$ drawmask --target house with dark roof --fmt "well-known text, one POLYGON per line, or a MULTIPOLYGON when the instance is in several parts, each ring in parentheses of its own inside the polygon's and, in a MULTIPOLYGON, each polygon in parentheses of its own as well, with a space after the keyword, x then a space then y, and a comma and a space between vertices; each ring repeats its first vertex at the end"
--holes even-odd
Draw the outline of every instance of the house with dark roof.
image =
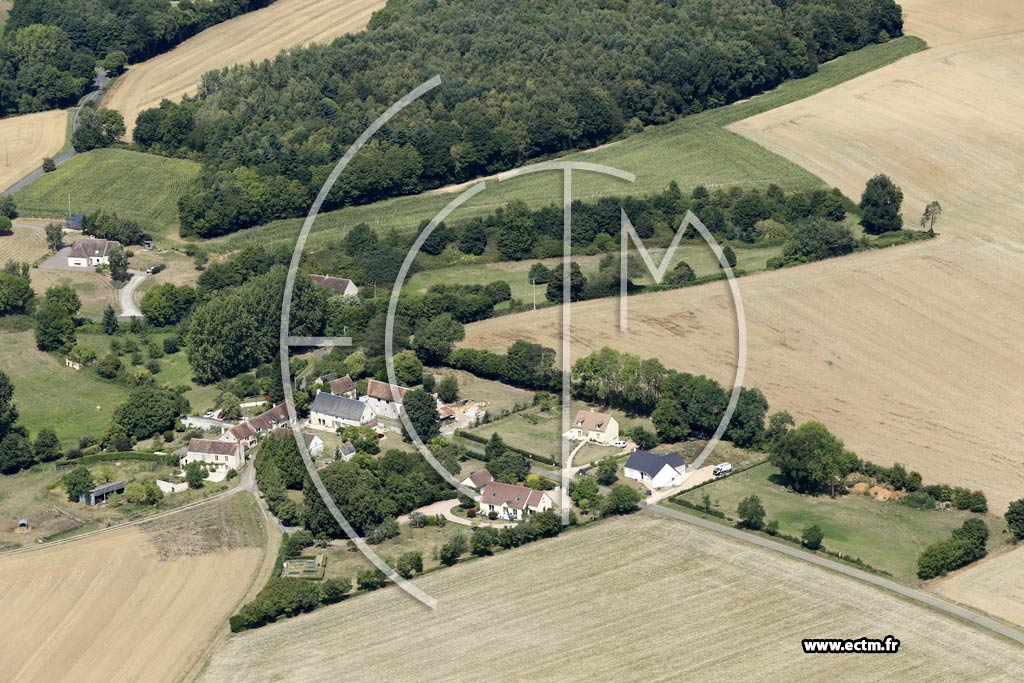
POLYGON ((484 486, 479 499, 479 514, 490 517, 493 511, 496 519, 517 520, 553 508, 555 503, 552 497, 545 491, 536 490, 526 487, 491 481, 484 486))
POLYGON ((356 453, 356 449, 351 442, 344 442, 341 446, 337 454, 341 460, 346 462, 352 458, 356 453))
POLYGON ((109 264, 109 256, 114 247, 121 245, 117 242, 103 239, 82 237, 74 241, 67 258, 67 266, 78 268, 90 268, 102 265, 109 264))
POLYGON ((572 426, 566 435, 570 440, 579 441, 589 441, 605 445, 610 445, 619 438, 619 425, 616 419, 609 414, 586 410, 579 410, 572 426))
POLYGON ((682 483, 686 467, 683 458, 677 452, 661 455, 642 450, 635 450, 629 457, 624 467, 624 473, 625 477, 641 482, 651 489, 657 489, 677 486, 682 483))
POLYGON ((199 462, 205 464, 208 471, 212 472, 220 470, 225 472, 231 469, 238 471, 245 462, 245 453, 243 445, 239 442, 194 438, 189 441, 185 456, 179 461, 182 468, 192 462, 199 462))
POLYGON ((368 405, 375 416, 393 420, 400 420, 400 413, 405 394, 410 390, 407 388, 371 379, 367 385, 367 394, 359 398, 368 405))
POLYGON ((373 419, 373 414, 368 405, 362 401, 321 391, 316 396, 310 408, 310 415, 307 425, 308 427, 332 432, 344 427, 362 425, 373 419))
POLYGON ((327 288, 344 296, 354 296, 358 294, 358 288, 351 280, 324 275, 316 275, 314 274, 309 276, 313 283, 327 288))
POLYGON ((282 403, 249 420, 245 420, 239 424, 229 429, 221 436, 221 440, 225 441, 241 443, 244 448, 250 448, 256 444, 260 436, 270 432, 279 427, 290 425, 292 421, 288 413, 286 404, 282 403))

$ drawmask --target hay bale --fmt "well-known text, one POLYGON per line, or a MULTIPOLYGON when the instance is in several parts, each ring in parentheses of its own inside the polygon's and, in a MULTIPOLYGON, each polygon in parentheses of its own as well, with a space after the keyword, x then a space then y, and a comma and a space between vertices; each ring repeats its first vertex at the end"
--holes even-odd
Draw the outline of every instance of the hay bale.
POLYGON ((869 488, 868 483, 864 482, 858 482, 852 486, 852 491, 859 494, 864 494, 868 492, 869 488))

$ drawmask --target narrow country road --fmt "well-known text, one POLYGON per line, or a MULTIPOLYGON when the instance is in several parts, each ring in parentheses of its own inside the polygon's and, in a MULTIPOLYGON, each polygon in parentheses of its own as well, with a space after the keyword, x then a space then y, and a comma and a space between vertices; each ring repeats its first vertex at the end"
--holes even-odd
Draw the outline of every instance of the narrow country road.
POLYGON ((1024 631, 1013 627, 925 592, 840 563, 819 555, 796 549, 781 543, 685 513, 655 505, 645 507, 644 511, 670 517, 744 542, 753 544, 847 576, 890 591, 906 598, 957 618, 977 625, 1024 645, 1024 631))
MULTIPOLYGON (((72 132, 78 129, 79 117, 82 107, 97 99, 103 91, 109 80, 104 71, 96 74, 94 89, 85 96, 81 101, 75 112, 72 128, 72 132)), ((40 167, 6 189, 3 193, 12 194, 22 189, 44 174, 43 169, 40 167)), ((77 153, 73 146, 69 146, 68 150, 53 159, 58 167, 77 153)))

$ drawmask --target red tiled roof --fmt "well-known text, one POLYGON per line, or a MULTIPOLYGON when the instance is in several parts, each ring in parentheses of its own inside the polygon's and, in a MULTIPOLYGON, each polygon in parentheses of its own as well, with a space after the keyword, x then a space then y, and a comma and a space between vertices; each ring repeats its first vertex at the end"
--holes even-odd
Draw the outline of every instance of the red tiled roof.
POLYGON ((225 455, 234 455, 239 447, 237 443, 204 439, 191 438, 186 452, 193 453, 199 453, 225 455))
POLYGON ((409 390, 406 388, 371 379, 368 381, 367 392, 368 397, 390 402, 394 402, 394 390, 397 389, 400 398, 398 402, 403 402, 405 394, 409 390))
POLYGON ((485 486, 487 484, 493 481, 493 477, 487 469, 482 469, 469 476, 470 481, 477 487, 485 486))
POLYGON ((342 278, 338 278, 331 276, 313 274, 309 276, 313 283, 323 286, 336 291, 344 292, 352 282, 348 279, 342 278))
POLYGON ((580 410, 577 414, 576 419, 574 422, 574 427, 587 431, 598 431, 602 432, 607 431, 612 415, 585 410, 580 410))
POLYGON ((336 394, 344 394, 355 390, 355 383, 349 375, 344 375, 346 376, 334 380, 329 383, 331 393, 336 394))

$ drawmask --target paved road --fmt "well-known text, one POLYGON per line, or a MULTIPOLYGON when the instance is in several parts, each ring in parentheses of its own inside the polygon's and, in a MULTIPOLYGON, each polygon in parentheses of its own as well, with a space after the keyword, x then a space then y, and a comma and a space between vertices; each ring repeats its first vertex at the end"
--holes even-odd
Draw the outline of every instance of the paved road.
MULTIPOLYGON (((75 112, 72 128, 72 131, 77 130, 79 123, 79 115, 83 106, 95 100, 99 97, 109 81, 105 73, 101 72, 96 75, 94 83, 94 89, 83 98, 75 112)), ((12 194, 25 187, 42 175, 44 170, 40 167, 6 189, 5 193, 12 194)), ((74 147, 69 147, 69 149, 54 159, 56 165, 60 165, 76 154, 74 147)))
POLYGON ((948 602, 928 593, 843 564, 823 556, 803 551, 778 542, 688 514, 655 505, 643 508, 645 511, 677 519, 726 536, 762 547, 842 574, 890 591, 916 602, 921 603, 936 610, 980 626, 1024 645, 1024 631, 1013 627, 958 605, 948 602))

